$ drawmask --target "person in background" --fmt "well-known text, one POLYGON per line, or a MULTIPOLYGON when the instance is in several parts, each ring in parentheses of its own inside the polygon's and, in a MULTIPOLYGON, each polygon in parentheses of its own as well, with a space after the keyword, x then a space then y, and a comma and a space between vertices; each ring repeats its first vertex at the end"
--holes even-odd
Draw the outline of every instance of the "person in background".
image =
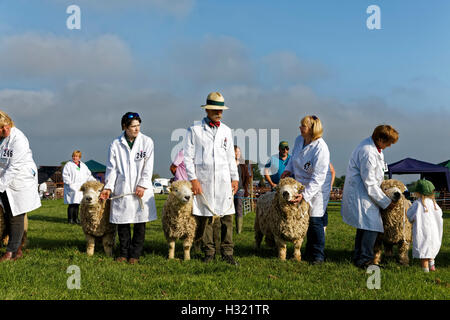
POLYGON ((393 204, 390 198, 384 194, 380 187, 387 169, 387 165, 384 161, 383 150, 397 142, 399 136, 397 131, 391 125, 380 125, 375 128, 371 136, 363 140, 354 150, 349 161, 345 179, 341 209, 342 218, 345 223, 356 228, 355 245, 353 260, 354 265, 360 268, 365 269, 373 263, 374 255, 374 246, 378 234, 384 232, 380 209, 386 209, 393 204))
POLYGON ((88 181, 93 181, 97 180, 93 177, 91 172, 85 164, 81 161, 82 153, 78 149, 72 152, 72 161, 67 162, 64 167, 62 172, 62 176, 64 184, 64 204, 68 204, 67 215, 68 213, 68 224, 80 224, 80 220, 78 219, 79 207, 84 193, 80 191, 81 186, 88 181))
POLYGON ((182 148, 177 154, 176 158, 175 158, 170 167, 170 170, 174 177, 173 181, 184 180, 188 180, 185 163, 184 162, 184 156, 182 148))
MULTIPOLYGON (((335 178, 335 174, 336 176, 335 170, 331 162, 330 163, 331 181, 331 186, 330 190, 332 190, 334 184, 335 178)), ((323 218, 324 233, 325 232, 326 234, 326 230, 328 223, 328 213, 326 208, 323 218)))
POLYGON ((131 264, 138 264, 143 251, 146 222, 157 220, 157 213, 152 184, 152 179, 154 159, 154 144, 152 139, 140 132, 142 121, 138 113, 128 112, 122 116, 121 123, 123 133, 112 142, 109 148, 105 179, 105 186, 100 196, 103 201, 114 195, 111 205, 110 222, 118 225, 119 247, 119 255, 116 259, 117 263, 127 261, 131 264), (133 224, 133 237, 131 237, 131 224, 133 224))
POLYGON ((435 187, 429 180, 418 180, 415 192, 419 194, 419 198, 414 202, 407 212, 408 219, 413 225, 413 249, 412 247, 413 258, 420 258, 421 266, 424 272, 435 271, 435 258, 439 251, 441 246, 443 233, 443 214, 441 209, 437 204, 434 195, 435 187))
POLYGON ((235 153, 235 157, 238 170, 239 178, 238 192, 234 195, 234 204, 236 211, 235 219, 236 223, 236 233, 239 234, 242 232, 244 214, 243 213, 243 198, 249 196, 249 185, 251 176, 249 170, 249 166, 243 161, 242 161, 240 148, 236 144, 234 147, 235 153))
POLYGON ((279 152, 277 155, 273 155, 265 166, 264 173, 265 180, 269 183, 272 188, 272 190, 276 187, 279 182, 280 178, 289 162, 291 156, 289 154, 289 146, 287 141, 281 141, 279 144, 279 152))
POLYGON ((10 235, 5 254, 0 258, 0 262, 11 260, 15 261, 23 256, 22 249, 26 214, 40 207, 41 205, 38 189, 38 183, 37 168, 29 145, 29 141, 22 131, 16 128, 13 121, 6 112, 0 110, 0 195, 1 203, 5 220, 5 234, 10 235))

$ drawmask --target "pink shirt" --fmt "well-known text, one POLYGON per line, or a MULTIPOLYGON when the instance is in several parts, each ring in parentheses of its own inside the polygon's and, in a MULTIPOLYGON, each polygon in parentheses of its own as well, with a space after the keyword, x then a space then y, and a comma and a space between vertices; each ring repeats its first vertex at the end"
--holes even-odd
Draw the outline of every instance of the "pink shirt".
POLYGON ((175 174, 175 176, 174 181, 183 180, 188 180, 186 169, 185 165, 184 160, 183 150, 180 150, 172 164, 176 166, 177 168, 175 174))

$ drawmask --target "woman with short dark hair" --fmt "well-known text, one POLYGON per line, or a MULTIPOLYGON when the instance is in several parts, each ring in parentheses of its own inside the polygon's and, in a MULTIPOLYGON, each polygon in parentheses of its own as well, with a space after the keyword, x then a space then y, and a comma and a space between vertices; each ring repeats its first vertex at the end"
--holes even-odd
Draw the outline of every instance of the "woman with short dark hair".
POLYGON ((105 187, 100 196, 104 201, 113 195, 111 206, 110 222, 118 225, 119 247, 119 255, 115 261, 127 261, 131 264, 138 263, 143 250, 145 235, 145 223, 157 219, 156 208, 152 185, 152 181, 154 154, 154 147, 153 140, 140 132, 141 119, 138 113, 128 112, 120 119, 123 133, 110 144, 105 179, 105 187), (131 237, 131 224, 133 224, 133 237, 131 237))

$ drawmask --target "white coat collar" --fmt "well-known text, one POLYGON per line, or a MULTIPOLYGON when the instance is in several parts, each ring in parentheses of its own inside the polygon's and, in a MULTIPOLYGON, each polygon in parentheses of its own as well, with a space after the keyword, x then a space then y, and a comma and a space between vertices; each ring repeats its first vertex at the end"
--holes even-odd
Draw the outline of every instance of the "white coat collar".
POLYGON ((378 152, 378 149, 373 140, 372 137, 367 138, 370 140, 370 146, 374 153, 377 154, 380 159, 384 160, 384 156, 383 151, 382 149, 381 152, 378 152))
MULTIPOLYGON (((129 147, 129 146, 126 139, 125 135, 125 131, 124 131, 119 138, 119 139, 123 145, 125 145, 128 149, 129 147)), ((141 132, 139 132, 138 135, 135 140, 133 146, 141 139, 141 132)))

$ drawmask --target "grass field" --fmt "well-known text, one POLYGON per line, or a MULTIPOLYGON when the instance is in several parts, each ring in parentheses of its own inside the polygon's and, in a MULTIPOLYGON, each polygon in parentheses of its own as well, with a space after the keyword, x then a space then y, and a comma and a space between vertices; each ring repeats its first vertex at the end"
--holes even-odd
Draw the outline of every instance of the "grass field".
MULTIPOLYGON (((450 299, 450 212, 444 213, 444 235, 441 250, 436 260, 437 271, 429 274, 422 273, 418 260, 413 260, 411 267, 401 267, 394 261, 388 262, 386 268, 381 269, 381 289, 368 289, 367 282, 370 274, 353 266, 350 261, 354 238, 355 230, 343 223, 339 211, 339 205, 330 204, 326 244, 327 263, 317 266, 312 266, 305 262, 286 261, 281 263, 273 250, 264 245, 260 253, 256 253, 253 248, 253 212, 244 218, 244 233, 234 236, 235 256, 240 263, 239 267, 231 266, 219 260, 207 265, 201 262, 201 255, 194 253, 192 261, 182 262, 181 242, 177 242, 176 261, 167 261, 167 247, 162 231, 160 219, 147 224, 144 254, 139 265, 130 265, 126 263, 118 263, 105 255, 102 248, 97 248, 94 257, 86 257, 84 236, 80 226, 66 224, 66 207, 61 200, 45 200, 42 207, 29 215, 29 242, 23 259, 13 262, 0 263, 0 299, 198 299, 226 300, 257 299, 279 299, 283 300, 314 299, 450 299), (71 275, 66 270, 73 264, 80 268, 81 288, 69 290, 66 281, 71 275)), ((157 196, 158 217, 166 196, 157 196)), ((291 244, 288 248, 288 256, 292 257, 293 248, 291 244)))

